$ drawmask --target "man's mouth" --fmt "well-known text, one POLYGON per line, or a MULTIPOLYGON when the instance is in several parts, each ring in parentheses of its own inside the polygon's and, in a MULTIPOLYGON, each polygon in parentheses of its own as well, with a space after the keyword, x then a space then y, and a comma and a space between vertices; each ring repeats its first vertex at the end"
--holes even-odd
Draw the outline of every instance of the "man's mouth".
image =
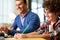
POLYGON ((17 10, 23 11, 23 8, 17 8, 17 10))

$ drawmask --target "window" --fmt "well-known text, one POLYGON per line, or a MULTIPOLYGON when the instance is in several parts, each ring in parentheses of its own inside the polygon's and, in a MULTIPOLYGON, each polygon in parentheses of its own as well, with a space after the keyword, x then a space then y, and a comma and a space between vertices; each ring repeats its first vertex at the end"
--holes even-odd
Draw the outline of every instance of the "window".
POLYGON ((0 23, 10 23, 14 20, 15 16, 14 12, 15 10, 15 0, 0 0, 0 23))
POLYGON ((36 12, 34 13, 38 14, 39 17, 41 22, 45 21, 44 20, 44 12, 42 6, 43 0, 32 0, 31 6, 32 10, 32 12, 36 12))

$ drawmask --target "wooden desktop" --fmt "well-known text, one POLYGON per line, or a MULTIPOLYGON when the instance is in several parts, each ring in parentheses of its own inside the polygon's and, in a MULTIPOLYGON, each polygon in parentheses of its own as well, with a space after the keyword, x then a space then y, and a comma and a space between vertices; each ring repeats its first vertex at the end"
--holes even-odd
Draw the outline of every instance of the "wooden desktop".
POLYGON ((43 38, 21 38, 17 39, 13 38, 5 38, 5 40, 47 40, 43 38))

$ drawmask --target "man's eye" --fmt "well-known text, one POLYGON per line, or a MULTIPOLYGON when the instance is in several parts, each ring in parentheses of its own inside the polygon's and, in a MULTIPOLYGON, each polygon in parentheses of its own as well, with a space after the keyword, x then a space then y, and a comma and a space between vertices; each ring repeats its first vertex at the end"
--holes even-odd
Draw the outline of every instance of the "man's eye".
POLYGON ((16 6, 18 6, 17 4, 16 6))

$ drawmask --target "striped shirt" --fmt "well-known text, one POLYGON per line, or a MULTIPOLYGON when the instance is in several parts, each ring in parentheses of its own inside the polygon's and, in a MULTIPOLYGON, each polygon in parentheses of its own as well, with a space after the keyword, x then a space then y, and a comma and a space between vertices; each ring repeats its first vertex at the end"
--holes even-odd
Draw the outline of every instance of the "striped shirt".
POLYGON ((53 23, 53 27, 52 25, 53 29, 51 29, 50 30, 52 30, 51 32, 49 31, 49 28, 50 26, 49 27, 50 23, 48 22, 44 22, 37 31, 40 35, 40 33, 45 33, 43 32, 48 33, 54 32, 53 31, 60 31, 60 20, 58 20, 54 25, 53 23))

